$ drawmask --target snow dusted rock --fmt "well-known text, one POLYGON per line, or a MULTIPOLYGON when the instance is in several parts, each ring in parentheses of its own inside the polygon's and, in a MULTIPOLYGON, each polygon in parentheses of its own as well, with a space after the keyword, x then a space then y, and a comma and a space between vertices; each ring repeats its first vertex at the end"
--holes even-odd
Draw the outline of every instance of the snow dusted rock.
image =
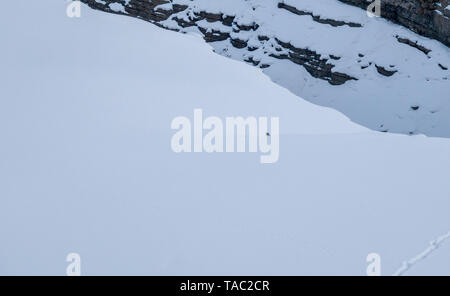
MULTIPOLYGON (((265 0, 196 0, 192 1, 184 0, 81 0, 90 6, 108 12, 127 15, 148 21, 167 29, 183 32, 200 34, 214 49, 216 53, 260 67, 272 80, 311 102, 339 110, 358 123, 378 131, 446 137, 450 137, 450 49, 441 43, 417 34, 403 27, 382 19, 368 17, 365 11, 334 0, 316 0, 312 1, 288 0, 281 1, 265 0)), ((436 38, 446 43, 442 36, 448 28, 448 9, 441 4, 428 2, 420 4, 417 0, 403 1, 401 5, 394 4, 399 1, 390 0, 385 3, 382 9, 388 18, 405 25, 422 34, 436 38)), ((344 1, 356 4, 363 5, 358 1, 344 1)))
MULTIPOLYGON (((450 5, 450 1, 446 0, 383 0, 381 3, 381 16, 399 24, 403 25, 420 34, 438 40, 450 47, 450 10, 446 8, 450 5)), ((339 0, 339 1, 366 9, 368 4, 368 0, 339 0)))

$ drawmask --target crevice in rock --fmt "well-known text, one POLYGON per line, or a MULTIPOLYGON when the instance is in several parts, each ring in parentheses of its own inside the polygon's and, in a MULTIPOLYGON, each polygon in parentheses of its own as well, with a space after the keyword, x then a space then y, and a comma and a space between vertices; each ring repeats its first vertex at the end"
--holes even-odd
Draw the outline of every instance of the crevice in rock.
POLYGON ((322 79, 327 81, 333 85, 341 85, 350 80, 359 80, 356 78, 348 75, 344 73, 337 72, 333 72, 331 68, 336 67, 332 64, 328 63, 328 59, 321 58, 321 55, 311 50, 307 49, 298 48, 289 43, 283 42, 280 40, 276 39, 277 43, 281 46, 289 51, 289 54, 271 54, 270 56, 280 59, 287 59, 297 64, 303 66, 307 70, 309 74, 316 78, 322 79))
POLYGON ((431 50, 426 48, 425 47, 418 44, 416 40, 416 42, 414 42, 406 38, 401 38, 403 37, 396 36, 396 38, 398 41, 398 42, 409 45, 410 46, 419 50, 425 54, 428 55, 429 52, 431 52, 431 50))
POLYGON ((438 66, 443 70, 448 70, 448 67, 445 66, 439 63, 438 66))
POLYGON ((278 3, 278 8, 284 9, 288 11, 297 15, 302 16, 306 15, 311 16, 314 21, 322 24, 326 24, 330 25, 334 27, 344 26, 355 27, 362 27, 362 25, 358 23, 341 21, 337 20, 329 19, 323 19, 319 16, 315 15, 311 12, 300 10, 293 6, 288 5, 282 2, 278 3))
POLYGON ((393 75, 397 72, 397 70, 393 70, 393 71, 388 70, 381 66, 375 65, 378 72, 379 73, 384 76, 389 77, 393 75))

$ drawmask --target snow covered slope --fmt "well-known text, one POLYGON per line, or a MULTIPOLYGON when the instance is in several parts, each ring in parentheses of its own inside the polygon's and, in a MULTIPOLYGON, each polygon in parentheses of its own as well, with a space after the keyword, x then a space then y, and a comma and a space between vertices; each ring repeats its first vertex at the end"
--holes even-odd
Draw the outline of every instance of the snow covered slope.
POLYGON ((97 9, 129 15, 155 23, 163 27, 184 32, 198 32, 211 44, 217 53, 261 67, 272 80, 287 88, 295 94, 316 104, 332 107, 349 116, 353 121, 378 131, 411 134, 425 134, 431 136, 450 137, 450 49, 437 41, 423 37, 384 19, 369 18, 364 10, 344 4, 336 0, 226 0, 170 0, 147 0, 82 0, 97 9))
MULTIPOLYGON (((16 0, 3 3, 0 15, 4 46, 0 47, 0 139, 0 274, 65 274, 67 253, 74 252, 81 254, 83 275, 128 274, 323 274, 365 274, 367 253, 378 252, 382 259, 382 273, 388 275, 398 270, 404 260, 409 260, 427 248, 428 241, 446 234, 449 229, 449 208, 450 140, 445 139, 387 134, 370 131, 353 123, 335 110, 312 105, 273 83, 259 69, 216 55, 199 37, 167 31, 134 19, 110 15, 82 7, 82 19, 70 19, 65 16, 66 0, 33 1, 16 0), (245 153, 207 154, 175 154, 170 147, 170 122, 176 115, 192 116, 193 108, 203 108, 205 113, 217 116, 280 116, 280 161, 272 165, 260 165, 257 155, 245 153), (20 18, 10 11, 22 11, 20 18)), ((448 245, 444 242, 441 247, 410 268, 405 274, 450 274, 448 245)))

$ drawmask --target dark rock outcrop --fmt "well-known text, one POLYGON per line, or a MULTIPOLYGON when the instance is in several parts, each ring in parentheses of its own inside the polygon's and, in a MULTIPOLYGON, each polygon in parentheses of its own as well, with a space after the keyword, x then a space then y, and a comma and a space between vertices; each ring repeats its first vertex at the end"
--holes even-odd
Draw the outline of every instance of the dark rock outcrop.
POLYGON ((358 80, 344 73, 336 72, 332 71, 335 65, 328 63, 327 59, 322 58, 320 55, 315 52, 308 49, 297 48, 288 43, 283 42, 277 39, 276 42, 290 53, 286 54, 277 55, 273 54, 271 56, 276 58, 283 59, 287 59, 295 63, 304 67, 308 72, 312 76, 320 79, 327 80, 330 84, 335 85, 339 85, 343 84, 349 80, 358 80))
MULTIPOLYGON (((406 27, 417 33, 440 41, 450 47, 450 10, 445 9, 450 4, 450 0, 381 0, 381 16, 389 20, 406 27)), ((370 3, 366 0, 339 0, 339 1, 366 9, 370 3)))
POLYGON ((352 22, 348 22, 330 19, 325 19, 315 15, 311 12, 305 11, 300 10, 295 7, 286 4, 282 2, 278 3, 278 8, 280 8, 285 9, 293 13, 301 16, 303 15, 307 15, 311 16, 314 21, 320 23, 324 24, 328 24, 332 26, 337 27, 346 25, 350 27, 362 27, 362 25, 357 23, 352 22))
MULTIPOLYGON (((187 6, 173 4, 171 9, 164 9, 158 8, 159 5, 170 3, 168 0, 131 0, 127 2, 124 0, 104 0, 100 2, 93 0, 80 0, 93 8, 116 14, 124 14, 123 12, 115 11, 110 8, 109 4, 114 3, 120 3, 124 8, 128 16, 139 18, 163 27, 160 22, 170 19, 174 20, 181 28, 197 26, 199 30, 203 35, 203 39, 207 42, 215 42, 228 40, 232 46, 238 49, 244 49, 251 52, 257 49, 248 45, 248 41, 232 37, 230 33, 213 30, 208 30, 201 27, 197 23, 203 20, 212 23, 219 22, 225 26, 233 28, 233 32, 246 31, 258 31, 259 25, 255 23, 251 24, 241 24, 236 22, 234 16, 225 15, 220 13, 212 13, 205 11, 197 12, 187 20, 178 18, 176 14, 187 9, 187 6)), ((332 85, 341 85, 350 80, 358 80, 347 74, 333 71, 334 65, 328 62, 327 58, 322 58, 321 55, 309 49, 296 48, 289 43, 285 43, 280 40, 275 40, 279 45, 290 53, 286 54, 271 54, 270 56, 279 59, 287 59, 300 66, 304 67, 311 76, 327 81, 332 85)), ((323 19, 308 13, 304 13, 311 15, 314 21, 335 26, 339 26, 362 27, 359 24, 328 19, 323 19)), ((263 69, 271 66, 268 64, 261 64, 250 56, 246 61, 263 69)), ((283 8, 296 13, 301 13, 294 8, 280 4, 279 8, 283 8)), ((262 43, 267 42, 271 39, 266 36, 259 36, 258 38, 262 43)), ((332 59, 337 60, 341 58, 333 56, 332 59)))

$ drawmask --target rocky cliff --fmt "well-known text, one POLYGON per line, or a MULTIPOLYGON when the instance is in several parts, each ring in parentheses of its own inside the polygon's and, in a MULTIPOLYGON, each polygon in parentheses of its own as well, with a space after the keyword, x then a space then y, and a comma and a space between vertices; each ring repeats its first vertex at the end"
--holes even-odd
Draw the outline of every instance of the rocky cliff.
MULTIPOLYGON (((410 29, 419 34, 436 39, 450 47, 450 0, 381 0, 381 16, 394 22, 402 25, 410 29)), ((366 9, 369 2, 366 0, 339 0, 339 1, 366 9)))
MULTIPOLYGON (((424 37, 402 26, 376 18, 369 18, 364 10, 335 0, 182 0, 81 0, 93 8, 112 13, 135 17, 152 23, 163 28, 180 32, 196 34, 208 42, 216 53, 258 67, 275 82, 285 87, 299 96, 316 104, 327 106, 339 110, 358 123, 378 131, 450 137, 450 70, 450 49, 438 41, 424 37)), ((418 8, 408 9, 407 3, 418 4, 418 0, 403 1, 402 8, 382 5, 385 17, 389 7, 392 15, 396 14, 399 22, 408 20, 405 14, 409 11, 410 27, 418 26, 423 29, 422 34, 433 34, 443 40, 444 35, 437 34, 437 23, 448 20, 437 7, 444 7, 436 2, 424 2, 420 18, 418 8), (432 14, 434 23, 425 19, 432 14)), ((361 1, 352 1, 356 5, 363 6, 361 1)), ((449 28, 443 25, 441 31, 449 28)))
MULTIPOLYGON (((406 27, 417 33, 440 41, 450 47, 450 0, 381 0, 381 16, 389 20, 406 27)), ((174 11, 154 10, 158 5, 173 2, 169 0, 153 0, 149 1, 139 0, 81 0, 95 8, 105 10, 111 12, 115 12, 107 6, 111 3, 122 3, 128 14, 148 20, 155 21, 159 21, 166 20, 170 15, 186 8, 185 6, 174 4, 174 11)), ((369 0, 337 0, 344 3, 360 7, 366 9, 370 3, 369 0)), ((279 1, 282 5, 285 1, 279 1)))

